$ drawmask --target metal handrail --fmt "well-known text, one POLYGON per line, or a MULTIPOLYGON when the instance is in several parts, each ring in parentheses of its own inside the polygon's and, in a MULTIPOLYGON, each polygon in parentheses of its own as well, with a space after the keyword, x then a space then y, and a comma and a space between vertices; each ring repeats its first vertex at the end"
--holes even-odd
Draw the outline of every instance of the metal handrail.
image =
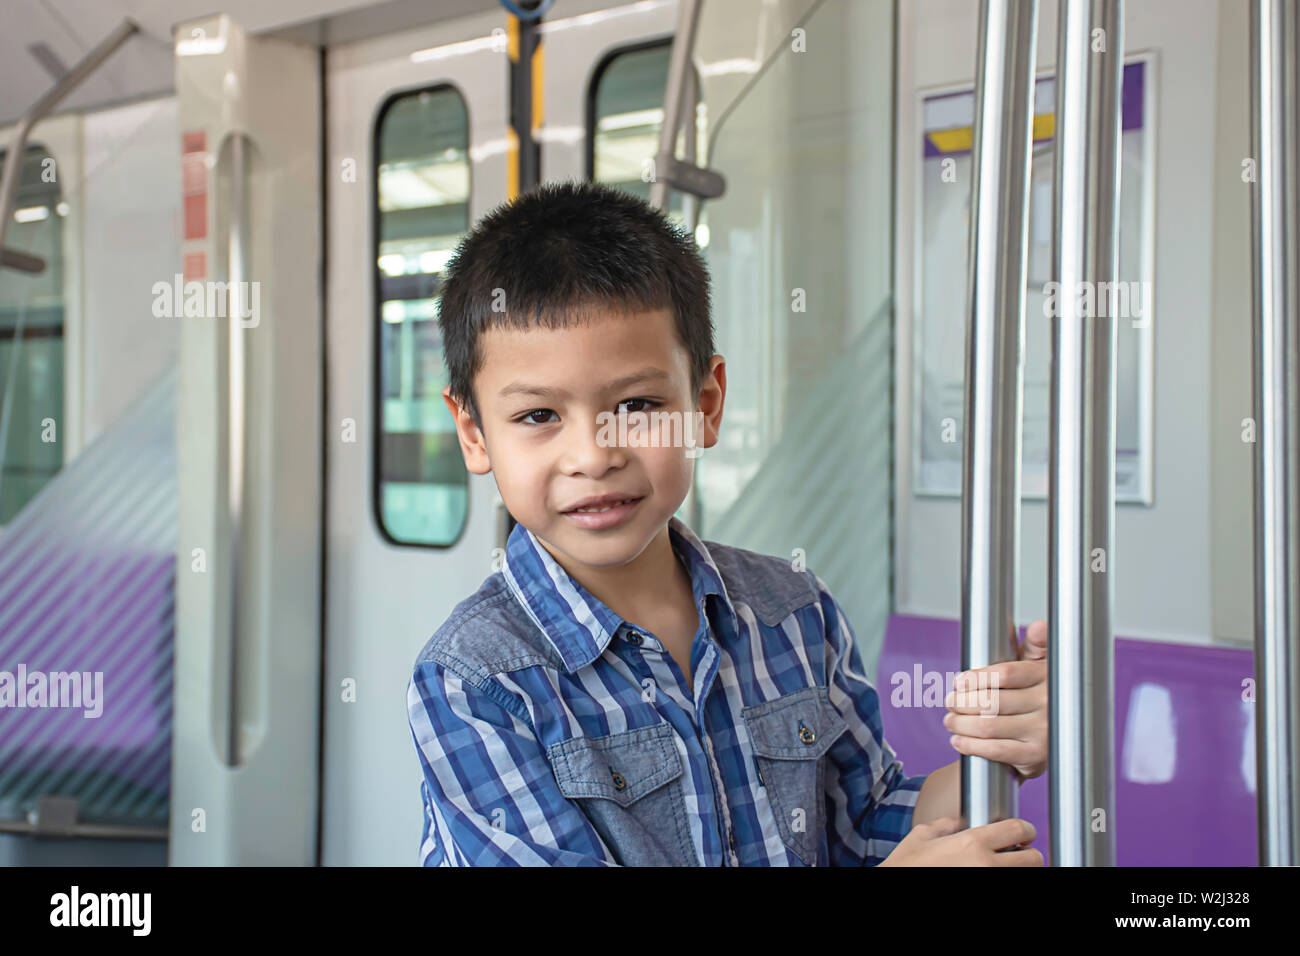
POLYGON ((8 821, 0 820, 0 833, 7 833, 43 837, 113 839, 128 840, 155 840, 164 841, 168 839, 168 830, 163 828, 76 823, 53 832, 29 821, 8 821))
MULTIPOLYGON (((680 126, 684 92, 688 84, 686 77, 692 66, 692 54, 697 34, 702 0, 681 0, 678 9, 678 17, 672 43, 663 107, 663 121, 661 126, 658 152, 655 158, 656 170, 650 193, 651 206, 662 209, 666 208, 668 200, 668 166, 675 149, 677 133, 680 126)), ((694 164, 694 156, 689 161, 694 164)))
POLYGON ((1123 78, 1123 0, 1062 0, 1058 19, 1053 246, 1053 279, 1059 282, 1058 306, 1052 318, 1048 611, 1050 854, 1054 866, 1111 866, 1115 860, 1113 575, 1117 316, 1113 301, 1100 306, 1098 315, 1082 314, 1075 292, 1082 287, 1114 290, 1118 274, 1122 116, 1119 97, 1123 78), (1104 38, 1105 52, 1093 49, 1096 38, 1104 38))
POLYGON ((1259 864, 1293 866, 1300 864, 1300 782, 1300 707, 1295 692, 1300 680, 1300 464, 1300 270, 1300 240, 1297 235, 1300 123, 1295 110, 1300 88, 1300 11, 1290 0, 1253 0, 1250 15, 1251 150, 1258 169, 1252 192, 1253 411, 1257 428, 1254 456, 1254 513, 1256 762, 1259 864))
MULTIPOLYGON (((962 498, 961 665, 964 672, 1016 658, 1015 600, 1019 561, 1022 360, 1028 245, 1028 193, 1032 156, 1032 99, 1038 0, 982 0, 975 101, 972 209, 969 238, 962 498)), ((961 814, 970 828, 1017 816, 1018 793, 1011 768, 983 757, 961 756, 961 814)))
POLYGON ((241 585, 241 573, 249 540, 246 531, 248 392, 248 343, 243 321, 243 311, 249 287, 250 262, 249 173, 252 146, 246 133, 236 132, 230 135, 230 173, 229 220, 227 242, 228 320, 225 324, 228 374, 222 384, 227 426, 225 507, 230 537, 226 566, 229 580, 230 638, 230 706, 228 766, 239 766, 242 762, 238 697, 239 654, 244 623, 240 612, 245 590, 241 585))
POLYGON ((128 39, 141 29, 128 17, 22 115, 19 120, 8 147, 3 172, 0 176, 0 269, 7 265, 30 271, 41 271, 31 268, 33 258, 3 247, 16 196, 22 157, 31 128, 47 115, 128 39))

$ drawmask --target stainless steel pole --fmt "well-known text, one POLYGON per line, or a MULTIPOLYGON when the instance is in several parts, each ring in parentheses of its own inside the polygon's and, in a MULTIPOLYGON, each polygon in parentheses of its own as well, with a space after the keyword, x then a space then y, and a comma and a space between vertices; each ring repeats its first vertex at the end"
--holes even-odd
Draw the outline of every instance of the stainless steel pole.
MULTIPOLYGON (((697 31, 702 0, 680 0, 669 65, 663 107, 663 121, 661 126, 659 148, 655 160, 656 172, 650 193, 650 203, 656 208, 666 208, 668 201, 668 185, 662 174, 667 168, 667 160, 674 155, 683 106, 683 92, 688 83, 688 76, 692 68, 691 57, 697 31)), ((694 100, 691 104, 691 122, 694 123, 694 100)), ((689 159, 693 164, 696 160, 692 155, 689 159)))
POLYGON ((1260 865, 1296 866, 1300 861, 1300 789, 1295 775, 1300 763, 1300 658, 1296 642, 1300 641, 1300 234, 1300 118, 1297 114, 1297 51, 1300 47, 1300 12, 1293 0, 1253 0, 1251 7, 1251 138, 1257 178, 1251 193, 1254 315, 1253 372, 1256 437, 1254 457, 1256 767, 1260 865))
MULTIPOLYGON (((685 159, 688 163, 697 164, 698 134, 697 109, 698 93, 695 71, 689 62, 684 79, 679 121, 683 126, 684 135, 685 159)), ((689 193, 684 193, 682 198, 683 202, 683 219, 685 227, 690 234, 694 235, 699 216, 701 202, 698 197, 689 193)))
MULTIPOLYGON (((1019 558, 1019 533, 1022 359, 1028 232, 1028 195, 1032 141, 1032 98, 1037 16, 1037 0, 982 0, 976 81, 972 209, 970 229, 963 442, 962 669, 968 670, 1015 658, 1015 597, 1019 558)), ((1017 815, 1017 791, 1012 769, 985 758, 961 757, 961 813, 971 828, 1017 815)))
POLYGON ((1058 24, 1053 245, 1053 278, 1060 284, 1052 301, 1051 440, 1049 471, 1049 769, 1050 859, 1055 866, 1105 866, 1114 864, 1113 631, 1115 404, 1119 201, 1122 117, 1119 98, 1123 76, 1123 0, 1061 0, 1058 24))
POLYGON ((230 165, 229 230, 227 250, 228 316, 226 320, 227 376, 224 384, 227 426, 226 465, 226 504, 230 534, 228 559, 230 623, 230 737, 228 743, 228 766, 240 766, 243 762, 239 700, 239 686, 241 635, 246 627, 243 609, 249 584, 245 568, 249 564, 246 506, 248 492, 247 455, 249 421, 248 396, 248 337, 243 324, 244 308, 250 302, 251 225, 249 214, 249 173, 252 161, 252 145, 246 133, 237 130, 230 136, 230 165))

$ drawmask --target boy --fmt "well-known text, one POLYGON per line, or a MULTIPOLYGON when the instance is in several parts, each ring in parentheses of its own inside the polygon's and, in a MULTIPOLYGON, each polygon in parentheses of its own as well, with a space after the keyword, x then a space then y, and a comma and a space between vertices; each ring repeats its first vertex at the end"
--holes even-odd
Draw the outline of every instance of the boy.
MULTIPOLYGON (((1029 823, 1008 820, 958 833, 959 761, 924 777, 906 777, 882 733, 877 693, 865 677, 849 622, 820 579, 782 559, 699 539, 675 514, 689 490, 697 448, 717 444, 726 385, 724 358, 714 353, 707 269, 691 238, 642 200, 598 184, 551 183, 489 213, 462 242, 446 271, 439 316, 450 383, 444 391, 468 470, 493 474, 504 503, 516 520, 501 567, 440 626, 418 657, 407 694, 410 722, 424 777, 423 865, 812 865, 939 864, 1042 865, 1029 823)), ((958 694, 945 720, 963 752, 1013 762, 1022 779, 1042 773, 1046 763, 1045 626, 1037 621, 1026 642, 1029 659, 998 665, 999 718, 958 694)))

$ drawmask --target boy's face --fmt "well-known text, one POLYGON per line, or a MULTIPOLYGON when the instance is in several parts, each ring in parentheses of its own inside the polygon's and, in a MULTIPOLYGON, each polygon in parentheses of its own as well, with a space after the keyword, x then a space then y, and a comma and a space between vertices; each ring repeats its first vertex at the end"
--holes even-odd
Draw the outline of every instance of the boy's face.
POLYGON ((484 361, 474 383, 482 420, 482 431, 444 388, 444 397, 455 421, 467 468, 475 474, 493 473, 504 503, 516 520, 545 542, 564 566, 572 562, 594 568, 620 566, 637 557, 663 529, 689 493, 697 449, 716 445, 725 391, 725 367, 721 355, 714 355, 698 399, 691 393, 689 357, 676 334, 672 311, 663 309, 638 313, 595 313, 591 322, 564 329, 487 329, 480 341, 484 361), (590 525, 603 519, 565 514, 581 499, 604 495, 640 498, 613 527, 595 528, 590 525), (675 413, 676 424, 695 429, 661 427, 672 418, 661 417, 653 439, 633 445, 635 412, 651 419, 654 412, 675 413), (620 417, 628 427, 622 440, 616 436, 620 417), (643 372, 647 377, 618 384, 643 372), (691 434, 694 451, 682 439, 691 434))

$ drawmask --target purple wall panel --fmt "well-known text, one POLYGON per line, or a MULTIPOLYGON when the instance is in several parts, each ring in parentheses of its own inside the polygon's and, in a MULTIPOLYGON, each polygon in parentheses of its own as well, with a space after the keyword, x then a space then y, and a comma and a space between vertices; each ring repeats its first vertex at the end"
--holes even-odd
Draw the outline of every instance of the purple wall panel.
MULTIPOLYGON (((1250 866, 1257 865, 1253 703, 1243 702, 1243 681, 1254 676, 1251 650, 1134 640, 1117 638, 1115 668, 1115 777, 1117 806, 1113 821, 1119 866, 1250 866)), ((948 673, 960 670, 960 627, 956 620, 897 615, 890 618, 875 684, 880 697, 885 735, 909 775, 925 774, 958 758, 942 725, 944 706, 925 706, 916 682, 939 673, 946 689, 948 673)), ((1047 774, 1021 786, 1019 815, 1038 828, 1036 847, 1048 857, 1047 774)))

